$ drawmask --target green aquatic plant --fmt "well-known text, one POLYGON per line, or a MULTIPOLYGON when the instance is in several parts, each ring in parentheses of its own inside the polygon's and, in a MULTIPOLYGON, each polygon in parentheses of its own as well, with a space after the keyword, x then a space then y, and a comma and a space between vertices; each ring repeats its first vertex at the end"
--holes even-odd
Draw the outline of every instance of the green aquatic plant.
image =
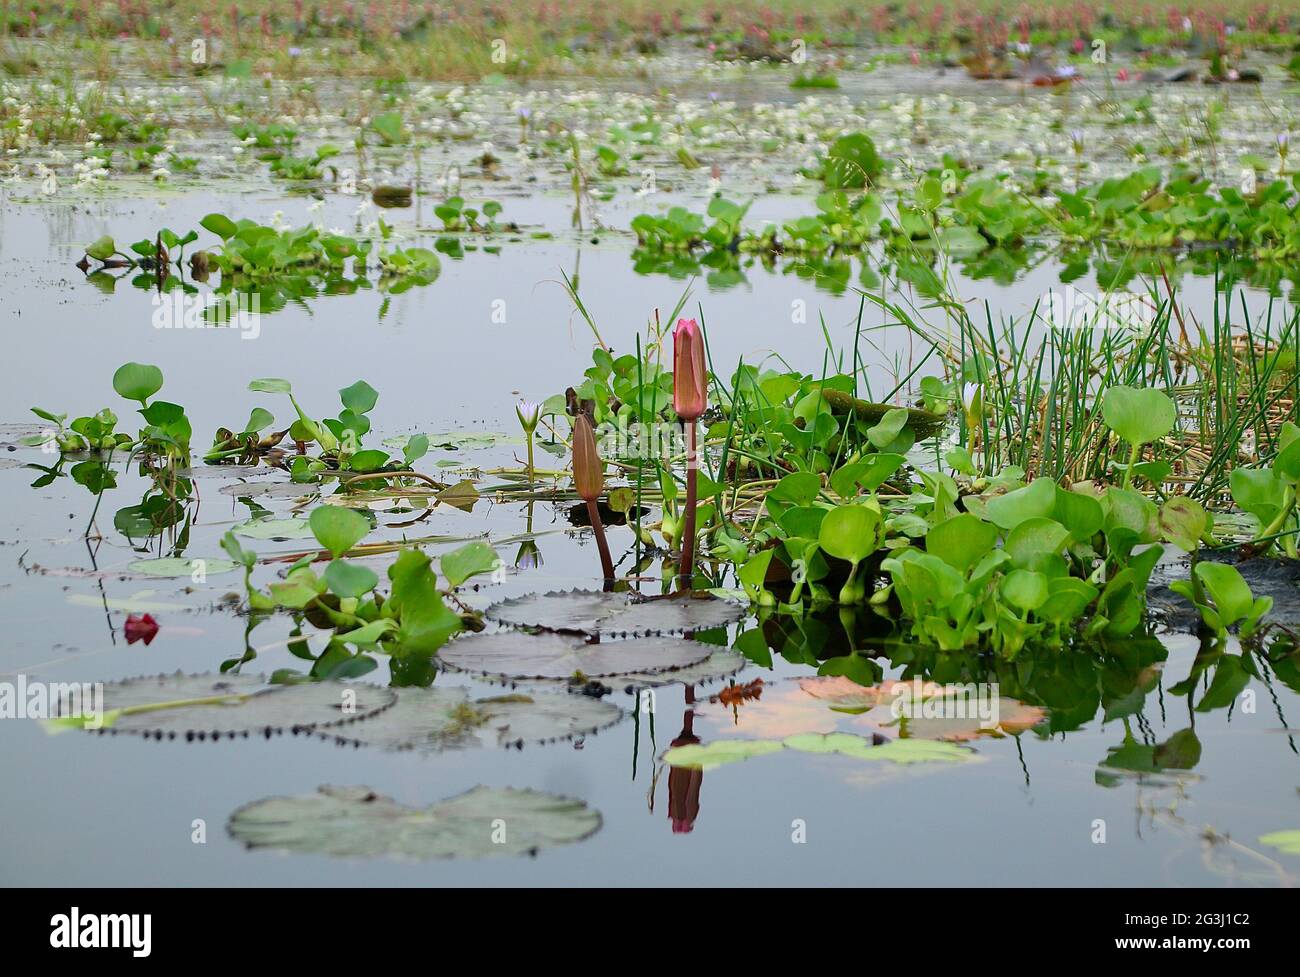
POLYGON ((1214 631, 1220 640, 1224 639, 1231 628, 1236 627, 1244 639, 1254 634, 1262 618, 1273 607, 1273 598, 1268 596, 1255 598, 1249 585, 1234 566, 1222 563, 1199 561, 1194 564, 1192 579, 1171 582, 1170 588, 1188 599, 1195 605, 1207 627, 1214 631))

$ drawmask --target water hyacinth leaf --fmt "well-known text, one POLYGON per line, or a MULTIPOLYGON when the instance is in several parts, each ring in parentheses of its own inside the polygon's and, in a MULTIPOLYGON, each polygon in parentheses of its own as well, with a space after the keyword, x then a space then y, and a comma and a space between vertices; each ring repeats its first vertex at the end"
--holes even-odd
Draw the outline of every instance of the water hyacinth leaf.
POLYGON ((709 658, 715 649, 707 644, 674 637, 657 636, 588 644, 580 638, 553 633, 531 634, 512 632, 469 635, 450 643, 439 652, 439 659, 446 666, 458 671, 520 679, 568 679, 581 676, 596 678, 639 672, 657 674, 698 664, 709 658))
POLYGON ((1186 552, 1193 553, 1199 549, 1201 539, 1210 528, 1210 520, 1204 508, 1195 500, 1182 496, 1175 496, 1166 500, 1160 511, 1160 523, 1163 534, 1166 539, 1186 552))
POLYGON ((1028 569, 1041 569, 1044 558, 1059 555, 1070 537, 1069 530, 1054 520, 1044 517, 1035 517, 1023 521, 1007 534, 1005 548, 1016 566, 1028 569))
POLYGON ((443 575, 452 587, 457 587, 475 575, 492 572, 500 566, 501 562, 494 549, 484 541, 473 541, 453 551, 443 554, 439 558, 439 565, 443 575))
POLYGON ((462 628, 461 618, 446 606, 439 591, 429 555, 417 550, 403 550, 387 571, 393 588, 387 606, 399 616, 401 624, 399 635, 400 653, 429 654, 442 646, 450 636, 462 628))
POLYGON ((386 857, 417 860, 531 854, 545 848, 582 841, 601 828, 601 816, 580 801, 538 791, 480 786, 427 808, 409 808, 364 786, 350 787, 322 786, 314 794, 268 798, 243 807, 233 813, 226 827, 231 837, 251 849, 268 848, 298 853, 342 857, 386 857))
POLYGON ((877 448, 883 450, 892 445, 907 425, 909 418, 908 410, 901 408, 889 410, 880 421, 866 432, 868 440, 877 448))
POLYGON ((863 505, 843 504, 829 511, 822 522, 819 535, 819 541, 823 549, 831 555, 855 564, 870 555, 878 548, 882 523, 880 513, 876 510, 863 505))
POLYGON ((1026 486, 988 500, 985 511, 990 520, 1004 530, 1011 530, 1027 519, 1051 516, 1057 501, 1057 486, 1050 479, 1040 478, 1026 486))
POLYGON ((998 536, 996 527, 968 513, 963 513, 948 519, 929 529, 926 535, 926 551, 939 557, 956 569, 964 573, 994 547, 998 536))
POLYGON ((376 406, 379 394, 375 389, 363 380, 359 380, 354 384, 339 391, 341 401, 346 409, 358 415, 368 414, 376 406))
POLYGON ((361 514, 349 508, 333 505, 325 505, 315 508, 311 513, 309 519, 311 529, 318 542, 336 558, 346 553, 370 532, 370 522, 361 514))
POLYGON ((323 734, 341 743, 373 747, 387 751, 412 751, 428 754, 447 749, 517 746, 590 735, 619 721, 624 715, 620 708, 598 698, 564 692, 516 693, 471 701, 465 688, 400 688, 396 705, 362 724, 323 734))
POLYGON ((326 682, 274 687, 260 676, 203 674, 186 676, 179 673, 103 684, 104 727, 111 732, 136 734, 148 737, 199 739, 272 734, 286 731, 296 733, 361 721, 391 706, 397 699, 391 690, 375 686, 326 682))
POLYGON ((869 455, 865 460, 842 466, 831 475, 830 482, 832 488, 842 499, 849 499, 856 496, 860 488, 869 492, 874 491, 901 468, 905 461, 905 456, 894 453, 876 452, 869 455))
POLYGON ((1116 434, 1130 445, 1139 446, 1155 442, 1171 432, 1176 422, 1176 409, 1173 401, 1163 392, 1155 389, 1112 386, 1105 391, 1102 401, 1103 420, 1116 434))
POLYGON ((227 573, 239 568, 240 564, 225 559, 215 558, 161 558, 133 561, 126 567, 129 572, 151 577, 174 578, 187 577, 199 582, 206 576, 227 573))
POLYGON ((1102 529, 1105 517, 1103 508, 1099 500, 1093 496, 1057 487, 1055 505, 1049 516, 1068 529, 1072 540, 1076 542, 1082 542, 1089 539, 1102 529))
POLYGON ((822 486, 819 477, 811 472, 796 472, 785 476, 767 493, 767 499, 796 506, 810 506, 817 498, 822 486))
POLYGON ((1043 605, 1049 597, 1048 580, 1044 575, 1034 571, 1022 569, 1014 569, 1003 578, 1000 589, 1003 598, 1014 607, 1023 612, 1035 610, 1043 605))
POLYGON ((144 403, 163 386, 163 375, 161 370, 155 366, 131 362, 121 365, 114 374, 112 382, 114 390, 123 398, 144 403))
POLYGON ((679 596, 661 599, 638 600, 627 595, 594 591, 571 591, 524 595, 492 605, 485 613, 488 618, 506 625, 608 637, 660 634, 686 633, 720 627, 744 617, 744 609, 733 603, 713 597, 679 596))
POLYGON ((378 576, 373 570, 359 564, 337 559, 329 564, 322 577, 332 593, 341 598, 358 598, 373 590, 378 582, 378 576))

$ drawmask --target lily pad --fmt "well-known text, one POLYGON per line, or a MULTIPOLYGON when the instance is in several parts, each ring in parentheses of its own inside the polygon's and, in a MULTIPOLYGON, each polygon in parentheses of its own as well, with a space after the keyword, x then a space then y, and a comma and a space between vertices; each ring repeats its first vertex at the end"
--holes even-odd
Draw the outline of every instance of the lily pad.
POLYGON ((238 535, 254 539, 269 540, 282 540, 308 538, 313 535, 309 521, 305 519, 291 518, 259 518, 250 520, 234 527, 233 531, 238 535))
POLYGON ((844 755, 857 759, 903 764, 938 762, 950 763, 963 762, 975 758, 975 751, 948 743, 923 740, 896 740, 877 745, 872 739, 846 733, 803 733, 781 739, 739 740, 719 740, 704 744, 692 744, 667 750, 664 761, 671 766, 706 770, 729 763, 788 750, 807 753, 844 755))
POLYGON ((251 849, 268 848, 299 853, 351 857, 390 857, 408 859, 470 858, 497 855, 533 854, 544 848, 581 841, 600 829, 602 817, 580 800, 524 789, 478 787, 427 808, 409 808, 366 787, 323 786, 313 794, 263 799, 234 811, 226 827, 231 836, 251 849))
POLYGON ((319 487, 315 485, 284 481, 261 481, 254 483, 236 483, 222 486, 219 490, 222 494, 237 497, 261 497, 281 499, 293 499, 316 494, 319 487))
POLYGON ((170 578, 208 576, 230 572, 240 568, 239 564, 223 558, 161 558, 146 560, 135 560, 126 567, 132 573, 146 576, 170 578))
POLYGON ((743 618, 745 611, 741 606, 710 596, 684 596, 661 599, 636 599, 624 594, 577 590, 526 595, 493 604, 485 613, 490 619, 515 627, 540 628, 544 630, 607 637, 625 637, 695 632, 723 626, 743 618))
POLYGON ((519 679, 568 679, 577 675, 598 678, 635 673, 660 674, 698 664, 710 656, 715 646, 679 638, 657 637, 588 644, 577 638, 553 634, 530 635, 511 632, 473 635, 452 641, 437 653, 443 664, 453 670, 519 679))
POLYGON ((406 688, 399 690, 396 706, 365 722, 329 735, 339 743, 374 747, 387 751, 416 751, 427 754, 443 750, 479 746, 521 746, 527 742, 544 742, 588 735, 613 724, 623 718, 623 711, 613 704, 586 696, 566 693, 543 693, 492 697, 471 701, 465 688, 406 688))
POLYGON ((1284 854, 1295 855, 1300 855, 1300 829, 1291 829, 1271 833, 1260 836, 1258 840, 1262 844, 1276 848, 1284 854))
POLYGON ((186 740, 272 734, 288 731, 296 734, 365 720, 395 704, 397 696, 392 690, 372 685, 328 682, 275 686, 258 676, 178 673, 106 683, 103 688, 103 731, 141 735, 157 739, 182 737, 186 740))
POLYGON ((671 749, 664 755, 665 762, 674 767, 684 767, 692 769, 708 770, 731 763, 784 750, 784 743, 776 740, 737 740, 717 740, 706 744, 689 744, 671 749))

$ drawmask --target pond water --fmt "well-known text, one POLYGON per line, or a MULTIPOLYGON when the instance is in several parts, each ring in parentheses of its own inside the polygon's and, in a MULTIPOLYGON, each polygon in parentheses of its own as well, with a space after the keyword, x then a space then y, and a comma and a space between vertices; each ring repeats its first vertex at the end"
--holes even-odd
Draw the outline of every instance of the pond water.
MULTIPOLYGON (((1110 136, 1085 106, 1017 85, 991 87, 968 113, 969 81, 897 67, 855 76, 839 91, 807 96, 766 75, 722 74, 673 99, 651 80, 437 90, 405 111, 425 132, 435 104, 465 103, 441 120, 465 136, 416 150, 374 148, 363 180, 418 184, 411 208, 357 211, 366 194, 298 194, 231 155, 229 132, 199 121, 200 85, 144 87, 200 162, 197 176, 158 182, 131 176, 42 196, 33 176, 0 188, 0 307, 8 368, 0 396, 0 507, 1 680, 108 681, 139 675, 212 672, 247 653, 244 674, 306 667, 289 649, 290 619, 275 614, 248 631, 239 573, 153 579, 129 568, 133 560, 173 555, 169 533, 133 543, 114 528, 114 513, 139 501, 150 481, 126 469, 99 502, 67 473, 38 483, 57 456, 14 443, 42 426, 29 407, 89 414, 109 404, 125 419, 133 408, 112 393, 112 373, 122 362, 156 363, 166 377, 162 395, 186 406, 198 447, 260 405, 284 416, 285 398, 246 391, 255 377, 288 377, 302 405, 333 405, 338 390, 362 378, 380 392, 372 418, 378 439, 444 431, 418 469, 477 481, 481 497, 468 512, 446 503, 374 502, 378 524, 366 542, 433 537, 433 555, 485 537, 506 570, 463 591, 473 609, 529 592, 601 587, 592 534, 569 520, 570 500, 526 503, 495 489, 524 456, 514 403, 559 394, 589 367, 593 336, 562 283, 567 274, 610 348, 629 353, 657 309, 665 319, 689 287, 688 313, 704 315, 714 364, 781 362, 812 376, 853 343, 861 295, 757 264, 739 281, 636 273, 629 222, 639 212, 708 205, 710 166, 668 173, 663 140, 647 151, 661 188, 638 197, 639 163, 588 211, 581 233, 569 225, 573 204, 559 160, 515 161, 519 103, 594 131, 660 111, 666 128, 716 112, 703 137, 729 196, 758 196, 751 219, 781 221, 808 212, 813 191, 789 177, 794 163, 811 155, 791 134, 833 116, 870 123, 883 147, 926 124, 928 141, 905 150, 934 160, 950 143, 998 159, 1008 143, 1065 138, 1051 120, 1067 112, 1096 135, 1088 160, 1094 176, 1126 166, 1121 144, 1151 132, 1110 136), (497 199, 518 231, 474 239, 462 258, 444 253, 436 282, 396 293, 320 294, 260 316, 255 329, 156 329, 157 291, 123 281, 98 287, 73 266, 90 242, 108 233, 121 243, 197 226, 208 213, 353 229, 381 214, 403 246, 434 244, 440 175, 457 165, 466 200, 497 199), (472 161, 486 141, 500 146, 502 179, 478 179, 472 161), (125 619, 149 612, 161 626, 152 642, 127 642, 125 619), (780 134, 780 148, 764 154, 752 143, 757 127, 780 134)), ((836 731, 897 734, 880 716, 831 711, 799 684, 850 646, 834 608, 824 618, 825 644, 793 652, 780 621, 757 625, 752 612, 715 639, 732 645, 744 633, 749 664, 729 679, 606 697, 627 713, 618 724, 573 741, 420 755, 341 746, 311 735, 196 742, 46 732, 38 722, 3 722, 0 879, 10 884, 307 885, 476 885, 847 884, 870 885, 1294 885, 1297 862, 1256 840, 1296 826, 1299 692, 1291 671, 1261 666, 1228 705, 1196 710, 1214 675, 1196 638, 1172 630, 1062 662, 1044 654, 997 665, 974 656, 932 661, 869 639, 858 646, 892 678, 999 682, 1002 694, 1041 709, 1027 729, 970 740, 965 763, 898 765, 785 750, 680 778, 662 756, 688 729, 700 742, 836 731), (412 862, 249 850, 224 827, 235 810, 266 797, 309 794, 322 784, 365 785, 406 805, 423 807, 481 785, 535 789, 581 799, 602 818, 592 837, 527 856, 412 862), (762 678, 762 695, 733 707, 708 697, 762 678)), ((184 556, 221 558, 220 537, 254 515, 306 513, 301 497, 231 490, 240 478, 215 471, 197 479, 184 556)), ((974 277, 954 267, 951 290, 972 308, 1020 318, 1061 281, 1062 261, 1047 253, 1010 282, 974 277)), ((868 308, 868 389, 883 397, 924 360, 929 347, 868 308)), ((1236 148, 1265 146, 1281 87, 1234 97, 1236 148)), ((343 144, 345 86, 320 88, 311 128, 343 144)), ((1214 299, 1214 279, 1188 271, 1179 282, 1183 306, 1204 311, 1214 299)), ((501 695, 500 686, 441 671, 433 687, 464 686, 475 696, 501 695)), ((306 550, 312 540, 244 540, 263 557, 306 550)), ((610 542, 623 572, 633 565, 631 532, 611 525, 610 542)), ((1181 99, 1191 115, 1208 95, 1154 89, 1158 111, 1181 99)), ((929 300, 905 282, 891 284, 891 297, 923 310, 929 300)), ((251 489, 286 477, 265 467, 246 477, 251 489)), ((644 568, 640 587, 660 593, 659 565, 644 568)), ((285 565, 262 563, 253 580, 265 586, 285 565)), ((569 458, 539 452, 539 468, 565 468, 569 458)), ((1262 309, 1269 289, 1247 288, 1246 299, 1262 309)), ((382 577, 391 556, 361 558, 382 577)), ((388 683, 389 661, 361 680, 388 683)), ((1075 287, 1100 290, 1091 271, 1075 287)))

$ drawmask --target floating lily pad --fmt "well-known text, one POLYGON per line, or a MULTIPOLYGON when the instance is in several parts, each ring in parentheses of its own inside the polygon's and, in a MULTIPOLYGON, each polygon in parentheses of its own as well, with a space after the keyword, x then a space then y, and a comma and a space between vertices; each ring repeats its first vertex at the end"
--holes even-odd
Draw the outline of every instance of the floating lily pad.
POLYGON ((638 599, 624 594, 595 591, 571 591, 526 595, 506 600, 488 607, 486 616, 506 625, 606 637, 624 637, 692 632, 724 626, 743 618, 745 611, 741 606, 710 596, 701 597, 687 596, 659 599, 638 599))
POLYGON ((374 718, 330 735, 338 742, 395 751, 414 750, 423 753, 477 746, 521 746, 527 742, 544 742, 591 734, 618 721, 624 714, 617 706, 586 696, 564 693, 544 693, 498 696, 471 701, 465 688, 406 688, 399 690, 397 704, 374 718))
POLYGON ((1276 848, 1284 854, 1293 855, 1300 855, 1300 829, 1291 829, 1271 833, 1260 836, 1258 840, 1262 844, 1276 848))
POLYGON ((189 675, 178 674, 136 678, 103 685, 103 731, 166 738, 199 739, 272 734, 287 731, 295 734, 366 720, 396 703, 396 694, 390 689, 371 685, 328 682, 275 686, 258 676, 205 674, 189 675))
POLYGON ((786 748, 780 740, 719 740, 704 744, 690 744, 670 749, 663 758, 671 766, 708 770, 731 763, 782 751, 786 748))
POLYGON ((135 560, 126 567, 132 573, 154 577, 195 577, 199 575, 208 576, 230 572, 240 568, 238 564, 223 558, 162 558, 146 560, 135 560))
POLYGON ((808 753, 844 755, 857 759, 903 764, 938 762, 951 763, 962 762, 975 758, 975 753, 969 749, 949 743, 926 740, 898 740, 877 744, 871 739, 847 733, 803 733, 781 739, 741 740, 737 739, 719 740, 704 744, 692 744, 668 750, 663 759, 671 766, 706 770, 726 764, 786 750, 808 753))
POLYGON ((26 447, 23 440, 41 437, 48 430, 50 426, 31 423, 0 423, 0 448, 19 447, 26 447))
POLYGON ((657 637, 588 644, 577 638, 553 634, 498 633, 474 635, 452 641, 437 653, 443 664, 455 670, 518 679, 567 679, 580 674, 593 679, 639 672, 656 675, 702 663, 713 653, 714 646, 679 638, 657 637))
POLYGON ((6 469, 22 467, 29 463, 18 460, 9 458, 0 458, 0 469, 6 469))
POLYGON ((143 590, 125 598, 107 597, 101 594, 69 594, 66 599, 69 604, 93 608, 102 611, 106 609, 131 613, 161 613, 173 611, 186 611, 187 605, 151 599, 158 592, 153 590, 143 590))
POLYGON ((238 497, 261 497, 283 499, 293 499, 315 494, 320 488, 313 484, 279 481, 261 481, 254 483, 236 483, 222 486, 219 490, 222 494, 238 497))
POLYGON ((233 531, 238 535, 254 539, 271 540, 282 540, 308 538, 313 534, 308 520, 293 518, 260 518, 247 521, 235 527, 233 531))
POLYGON ((322 786, 313 794, 263 799, 234 811, 226 827, 231 836, 251 849, 270 848, 299 853, 351 857, 389 857, 411 859, 464 858, 532 853, 544 848, 581 841, 595 833, 603 823, 600 814, 578 800, 531 790, 479 787, 424 809, 406 807, 365 787, 322 786))
POLYGON ((180 477, 193 479, 204 478, 241 478, 246 477, 269 476, 274 470, 269 467, 254 465, 199 465, 179 470, 177 473, 180 477))

